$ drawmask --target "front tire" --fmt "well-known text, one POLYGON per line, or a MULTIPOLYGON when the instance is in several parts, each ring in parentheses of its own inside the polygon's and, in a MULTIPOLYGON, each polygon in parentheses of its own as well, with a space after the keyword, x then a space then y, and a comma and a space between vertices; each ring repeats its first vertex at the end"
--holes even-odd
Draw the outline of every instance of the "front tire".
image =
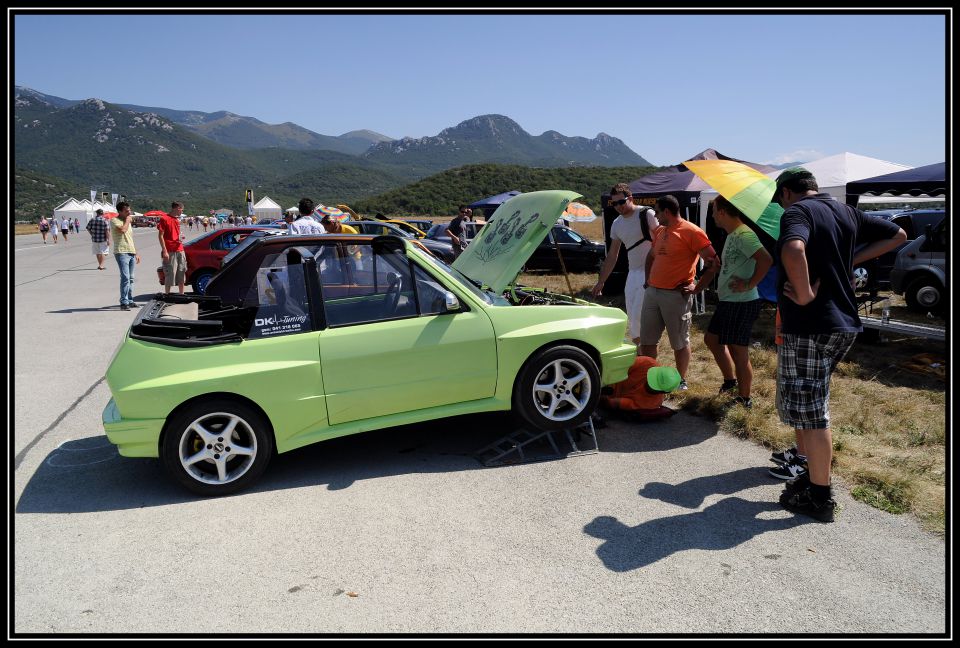
POLYGON ((264 416, 248 405, 224 399, 215 399, 194 404, 178 414, 169 421, 161 447, 161 462, 174 480, 189 490, 204 496, 222 496, 238 491, 248 486, 262 475, 270 460, 274 449, 273 431, 264 416))
POLYGON ((923 276, 913 280, 907 287, 905 291, 905 298, 908 306, 913 310, 923 312, 931 311, 938 312, 944 307, 944 288, 934 277, 923 276))
POLYGON ((600 374, 595 362, 588 354, 576 347, 564 345, 542 350, 533 355, 521 368, 514 386, 513 403, 514 410, 524 422, 535 429, 547 431, 574 428, 587 420, 596 407, 600 396, 600 374))

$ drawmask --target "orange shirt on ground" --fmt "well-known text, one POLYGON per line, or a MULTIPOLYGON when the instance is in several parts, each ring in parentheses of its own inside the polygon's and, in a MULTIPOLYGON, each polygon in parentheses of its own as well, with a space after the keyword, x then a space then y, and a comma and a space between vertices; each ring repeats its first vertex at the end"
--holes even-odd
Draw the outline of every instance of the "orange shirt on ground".
POLYGON ((655 359, 645 356, 638 356, 628 372, 628 376, 625 380, 613 385, 613 395, 604 398, 607 405, 617 409, 634 411, 639 410, 654 410, 662 406, 666 395, 661 393, 651 394, 646 389, 647 372, 650 368, 659 366, 655 359))
POLYGON ((674 225, 658 227, 654 233, 651 253, 654 257, 650 274, 647 278, 649 285, 663 289, 674 289, 680 284, 687 284, 694 280, 697 261, 700 251, 712 244, 703 230, 691 222, 682 219, 674 225))

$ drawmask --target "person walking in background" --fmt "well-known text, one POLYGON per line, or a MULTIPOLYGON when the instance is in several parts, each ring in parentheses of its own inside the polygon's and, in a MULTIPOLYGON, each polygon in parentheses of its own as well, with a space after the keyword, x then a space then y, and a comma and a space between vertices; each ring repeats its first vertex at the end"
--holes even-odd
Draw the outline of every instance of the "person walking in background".
POLYGON ((50 229, 50 221, 47 220, 45 216, 42 216, 38 224, 38 229, 41 234, 42 238, 44 244, 47 244, 47 236, 50 229))
POLYGON ((113 251, 120 270, 120 310, 130 311, 130 306, 139 306, 133 299, 133 290, 135 270, 135 265, 140 263, 140 257, 136 252, 132 234, 132 211, 128 202, 121 201, 117 203, 118 216, 110 220, 113 251))
POLYGON ((629 322, 629 333, 634 344, 640 344, 641 316, 646 278, 646 261, 652 246, 651 232, 658 227, 654 210, 638 206, 633 202, 631 190, 626 183, 619 183, 611 189, 609 203, 619 214, 612 224, 610 231, 611 244, 597 281, 591 292, 595 298, 601 294, 605 282, 616 265, 621 247, 625 248, 627 254, 629 269, 624 290, 625 304, 629 322))
POLYGON ((58 220, 55 216, 49 221, 50 225, 50 232, 52 236, 54 244, 58 243, 58 238, 60 226, 59 218, 58 220))
POLYGON ((748 408, 752 407, 751 392, 753 372, 749 354, 749 344, 753 326, 762 305, 757 288, 774 261, 756 235, 745 223, 746 216, 721 195, 713 201, 713 214, 716 222, 727 234, 723 248, 718 283, 719 302, 703 339, 714 357, 723 377, 720 394, 737 389, 736 402, 748 408))
POLYGON ((776 405, 781 421, 795 429, 800 455, 805 456, 807 468, 788 484, 778 500, 786 509, 826 522, 833 522, 836 506, 831 489, 832 437, 830 428, 829 393, 831 375, 852 345, 862 328, 852 282, 852 267, 893 249, 906 240, 906 233, 895 224, 836 201, 827 193, 820 193, 815 176, 803 167, 792 167, 778 175, 773 200, 784 207, 778 244, 778 300, 782 324, 782 343, 778 348, 776 405), (857 243, 869 243, 861 251, 854 253, 857 243))
POLYGON ((162 215, 157 224, 157 228, 165 280, 164 285, 165 294, 169 294, 175 282, 181 295, 185 292, 185 280, 187 263, 180 228, 180 216, 183 211, 183 204, 174 200, 171 205, 171 213, 162 215))
POLYGON ((74 222, 74 231, 78 234, 79 234, 80 226, 79 219, 75 217, 74 222))
POLYGON ((103 209, 97 209, 93 218, 87 223, 86 228, 90 235, 92 244, 92 249, 98 261, 98 270, 104 270, 104 263, 106 256, 109 252, 108 231, 109 226, 107 222, 103 217, 104 213, 103 209))
POLYGON ((69 218, 64 218, 59 221, 59 226, 61 234, 65 242, 68 240, 68 234, 71 226, 71 222, 69 218))
POLYGON ((688 389, 685 379, 691 356, 689 334, 692 315, 693 297, 709 285, 719 268, 719 260, 706 233, 696 225, 681 218, 679 203, 673 195, 665 195, 655 201, 655 214, 660 226, 654 232, 652 248, 646 259, 645 275, 646 279, 644 300, 641 312, 640 355, 656 358, 659 339, 666 328, 681 379, 679 390, 688 389), (699 281, 695 281, 697 259, 701 257, 706 265, 699 281))

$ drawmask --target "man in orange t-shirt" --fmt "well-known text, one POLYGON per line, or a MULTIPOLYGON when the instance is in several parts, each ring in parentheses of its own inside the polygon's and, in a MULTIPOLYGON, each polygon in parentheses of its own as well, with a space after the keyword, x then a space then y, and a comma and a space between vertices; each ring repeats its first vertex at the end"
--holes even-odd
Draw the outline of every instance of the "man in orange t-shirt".
POLYGON ((661 226, 654 232, 652 249, 646 260, 646 272, 647 282, 641 316, 641 334, 639 355, 657 358, 657 346, 665 327, 675 356, 676 367, 681 377, 680 390, 687 390, 685 378, 691 357, 689 331, 692 314, 693 297, 710 284, 719 269, 719 260, 706 233, 696 225, 681 218, 679 202, 671 194, 656 199, 655 214, 661 226), (695 281, 698 256, 706 264, 700 279, 695 281))

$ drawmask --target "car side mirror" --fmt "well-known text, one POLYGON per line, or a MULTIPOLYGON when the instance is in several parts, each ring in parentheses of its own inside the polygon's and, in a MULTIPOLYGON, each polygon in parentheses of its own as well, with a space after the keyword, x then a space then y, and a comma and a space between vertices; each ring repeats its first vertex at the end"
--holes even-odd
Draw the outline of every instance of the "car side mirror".
POLYGON ((446 291, 444 295, 445 301, 445 307, 447 312, 457 312, 461 310, 459 301, 455 294, 450 291, 446 291))

